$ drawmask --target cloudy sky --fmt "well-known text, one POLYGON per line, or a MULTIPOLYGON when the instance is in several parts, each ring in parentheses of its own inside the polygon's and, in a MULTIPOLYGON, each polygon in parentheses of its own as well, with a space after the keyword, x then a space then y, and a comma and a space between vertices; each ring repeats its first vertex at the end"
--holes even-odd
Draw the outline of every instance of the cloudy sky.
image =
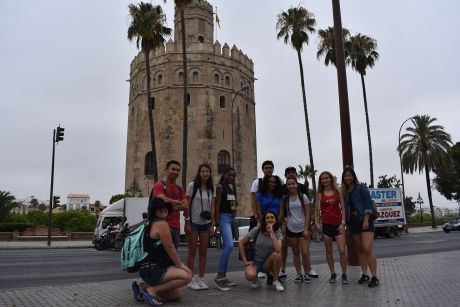
MULTIPOLYGON (((132 1, 113 0, 81 1, 44 0, 0 1, 0 140, 0 190, 10 191, 17 199, 33 195, 42 200, 49 199, 52 141, 52 131, 59 124, 65 128, 65 140, 56 147, 55 194, 64 199, 68 193, 88 193, 93 203, 97 199, 107 204, 111 195, 123 192, 124 184, 126 144, 129 64, 138 51, 126 38, 128 6, 132 1)), ((398 155, 396 151, 399 127, 405 119, 417 114, 426 114, 436 117, 455 142, 460 141, 459 108, 460 93, 459 80, 460 63, 457 59, 460 46, 456 29, 460 28, 460 2, 453 0, 432 1, 418 0, 398 0, 376 1, 350 0, 341 2, 343 25, 353 33, 359 32, 377 38, 380 58, 375 67, 367 73, 366 79, 374 158, 375 179, 384 174, 400 176, 398 155)), ((281 175, 285 167, 308 163, 308 156, 297 58, 293 49, 276 40, 276 15, 300 3, 281 0, 216 0, 211 2, 217 9, 221 22, 217 37, 222 45, 226 42, 243 50, 255 62, 258 162, 268 159, 274 160, 276 172, 281 175)), ((302 54, 305 73, 315 167, 320 171, 328 169, 339 177, 342 163, 336 71, 316 59, 317 36, 313 34, 302 54)), ((369 182, 367 139, 360 78, 357 73, 347 69, 355 169, 360 180, 369 182)), ((304 0, 301 4, 316 15, 318 29, 332 25, 331 0, 304 0)), ((405 175, 407 195, 416 198, 418 191, 428 204, 424 175, 405 175)), ((162 4, 168 17, 168 26, 173 27, 173 0, 162 4)), ((434 191, 435 206, 457 206, 434 191)))

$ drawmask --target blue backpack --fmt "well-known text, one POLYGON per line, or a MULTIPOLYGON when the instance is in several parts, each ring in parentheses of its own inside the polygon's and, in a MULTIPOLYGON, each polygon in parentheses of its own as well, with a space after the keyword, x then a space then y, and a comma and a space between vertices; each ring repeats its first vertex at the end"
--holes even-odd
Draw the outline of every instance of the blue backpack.
POLYGON ((145 234, 148 228, 149 222, 145 221, 140 223, 137 227, 130 231, 130 234, 125 238, 123 246, 121 252, 121 265, 122 269, 130 273, 138 272, 143 260, 147 257, 148 253, 144 251, 144 240, 145 234))

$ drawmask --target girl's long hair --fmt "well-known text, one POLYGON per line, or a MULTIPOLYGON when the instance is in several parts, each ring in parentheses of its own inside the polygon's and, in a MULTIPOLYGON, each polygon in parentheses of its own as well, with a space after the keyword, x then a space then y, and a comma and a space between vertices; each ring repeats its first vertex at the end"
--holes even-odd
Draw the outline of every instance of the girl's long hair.
POLYGON ((278 215, 271 211, 268 211, 264 213, 262 217, 261 222, 260 230, 261 232, 265 232, 266 230, 266 223, 265 218, 267 214, 271 214, 275 216, 275 221, 276 221, 274 225, 273 226, 273 231, 276 232, 279 228, 279 224, 278 215))
POLYGON ((353 183, 354 185, 358 185, 359 183, 355 171, 350 167, 346 167, 343 172, 342 174, 341 181, 342 179, 341 184, 343 195, 344 195, 347 193, 348 185, 345 183, 344 178, 346 172, 350 172, 353 178, 353 183))
POLYGON ((212 176, 211 166, 207 163, 201 163, 198 168, 197 173, 193 181, 194 182, 194 186, 201 189, 202 181, 200 174, 202 168, 206 168, 209 170, 210 174, 209 178, 207 179, 206 184, 207 189, 211 191, 211 195, 214 191, 214 188, 212 176))
POLYGON ((325 174, 329 176, 330 180, 331 189, 336 193, 338 193, 336 182, 336 178, 328 171, 324 171, 319 175, 318 180, 318 193, 320 193, 320 194, 324 193, 325 187, 321 182, 320 178, 325 174))

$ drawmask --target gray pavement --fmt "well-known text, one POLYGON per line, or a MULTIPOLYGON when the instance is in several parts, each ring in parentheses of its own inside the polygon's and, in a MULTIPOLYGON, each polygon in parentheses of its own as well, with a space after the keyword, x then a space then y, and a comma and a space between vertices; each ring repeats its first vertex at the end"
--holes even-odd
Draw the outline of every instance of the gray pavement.
MULTIPOLYGON (((242 272, 229 272, 228 277, 239 284, 229 292, 218 291, 212 283, 215 274, 208 274, 204 277, 211 289, 204 291, 194 291, 183 288, 183 301, 176 303, 167 303, 168 306, 259 306, 263 305, 280 306, 407 306, 460 306, 458 298, 458 284, 460 251, 446 252, 381 259, 378 260, 381 285, 377 288, 369 288, 365 285, 358 285, 356 281, 360 275, 359 269, 355 267, 349 269, 350 285, 328 284, 329 270, 325 264, 314 266, 321 276, 308 284, 297 284, 293 283, 294 273, 292 268, 288 270, 288 278, 285 284, 287 291, 280 293, 264 285, 258 289, 251 289, 242 272)), ((63 285, 4 290, 0 292, 0 306, 145 306, 145 303, 137 303, 133 300, 130 285, 137 275, 127 273, 128 279, 94 283, 80 283, 63 285)), ((341 271, 336 263, 337 272, 341 271)))

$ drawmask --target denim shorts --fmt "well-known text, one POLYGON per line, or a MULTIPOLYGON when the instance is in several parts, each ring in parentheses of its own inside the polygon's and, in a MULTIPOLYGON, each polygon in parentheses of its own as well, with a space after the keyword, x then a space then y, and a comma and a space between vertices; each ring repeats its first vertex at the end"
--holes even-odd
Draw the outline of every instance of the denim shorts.
POLYGON ((140 268, 139 272, 139 276, 143 279, 142 280, 148 284, 153 286, 154 285, 161 283, 168 269, 168 267, 164 268, 155 264, 151 264, 140 268))
POLYGON ((209 231, 211 227, 211 223, 203 224, 196 224, 192 222, 191 225, 191 230, 192 232, 205 233, 209 232, 209 231))
POLYGON ((363 223, 359 218, 357 214, 352 213, 350 217, 349 226, 350 231, 352 235, 359 235, 364 232, 374 232, 374 222, 369 219, 368 223, 369 227, 367 230, 363 230, 362 225, 363 223))
POLYGON ((259 261, 253 260, 253 265, 256 266, 257 270, 257 272, 264 272, 264 267, 265 261, 259 261))

